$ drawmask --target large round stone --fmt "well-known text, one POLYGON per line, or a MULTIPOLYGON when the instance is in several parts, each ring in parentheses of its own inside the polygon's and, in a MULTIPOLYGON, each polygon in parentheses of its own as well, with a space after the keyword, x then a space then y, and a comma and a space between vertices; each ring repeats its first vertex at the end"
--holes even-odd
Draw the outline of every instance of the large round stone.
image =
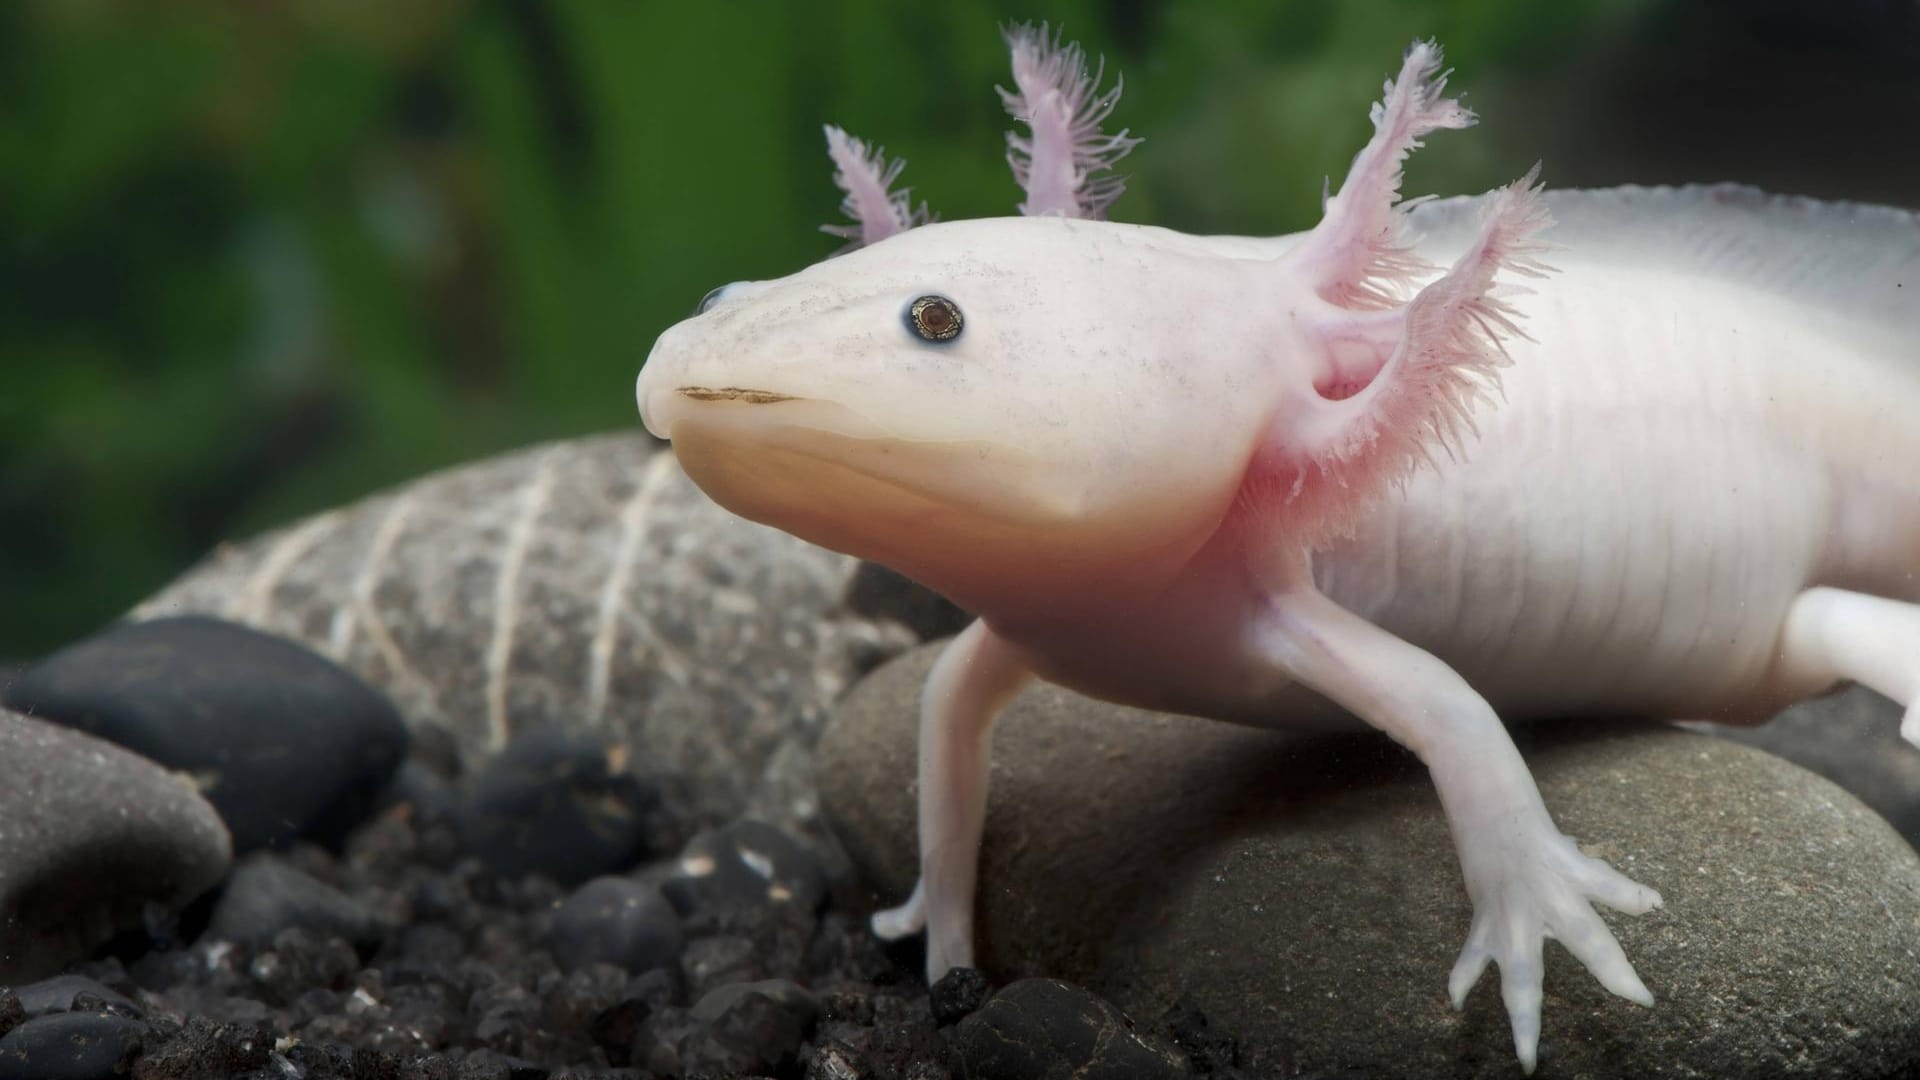
MULTIPOLYGON (((1138 1017, 1157 1017, 1184 992, 1220 1029, 1314 1071, 1358 1067, 1376 1075, 1517 1076, 1495 972, 1489 972, 1458 1014, 1446 1003, 1445 978, 1468 929, 1470 909, 1447 828, 1423 768, 1384 738, 1271 732, 1109 706, 1043 685, 1023 695, 998 726, 979 896, 981 964, 1001 980, 1046 974, 1084 984, 1138 1017)), ((1920 1067, 1920 1030, 1911 1013, 1920 995, 1920 857, 1879 817, 1828 781, 1745 745, 1645 723, 1528 725, 1518 738, 1558 824, 1588 850, 1663 893, 1667 906, 1645 917, 1607 917, 1659 1004, 1647 1010, 1610 996, 1559 946, 1548 947, 1542 1074, 1564 1076, 1895 1077, 1920 1067)), ((828 823, 890 904, 914 883, 914 702, 935 650, 928 647, 881 668, 842 702, 817 752, 828 823)))
POLYGON ((140 928, 155 914, 171 913, 218 884, 230 864, 230 839, 219 816, 186 779, 120 747, 72 730, 0 710, 0 985, 27 981, 52 973, 122 931, 140 928))

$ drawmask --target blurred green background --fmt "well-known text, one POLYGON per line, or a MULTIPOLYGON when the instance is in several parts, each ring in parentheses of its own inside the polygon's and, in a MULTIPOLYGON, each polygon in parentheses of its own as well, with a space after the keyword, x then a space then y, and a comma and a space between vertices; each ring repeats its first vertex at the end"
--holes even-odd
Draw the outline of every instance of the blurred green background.
POLYGON ((1411 38, 1438 37, 1484 127, 1439 138, 1413 164, 1409 193, 1478 191, 1512 179, 1538 158, 1556 186, 1735 178, 1779 189, 1914 205, 1920 192, 1920 3, 1915 0, 1383 0, 1178 3, 1143 0, 712 2, 135 2, 20 0, 0 7, 0 659, 31 656, 109 620, 214 546, 439 467, 542 439, 637 426, 631 383, 652 339, 716 283, 790 273, 837 247, 817 226, 837 216, 819 125, 832 120, 908 159, 906 181, 946 219, 1010 213, 1018 197, 1004 163, 1001 22, 1048 18, 1126 75, 1117 121, 1148 139, 1126 164, 1134 180, 1112 216, 1196 231, 1266 233, 1310 226, 1322 185, 1365 140, 1367 105, 1411 38))

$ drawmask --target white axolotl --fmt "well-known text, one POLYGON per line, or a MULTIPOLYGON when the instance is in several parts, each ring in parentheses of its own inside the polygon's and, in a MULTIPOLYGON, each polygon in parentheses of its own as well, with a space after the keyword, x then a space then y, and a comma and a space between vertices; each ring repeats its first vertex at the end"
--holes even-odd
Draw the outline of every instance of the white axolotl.
POLYGON ((1033 677, 1102 699, 1262 726, 1304 723, 1303 686, 1409 747, 1429 768, 1454 837, 1474 917, 1448 986, 1457 1007, 1490 961, 1496 963, 1521 1065, 1534 1068, 1540 1023, 1543 939, 1558 939, 1611 992, 1646 1006, 1654 1001, 1593 904, 1639 915, 1661 897, 1584 852, 1558 830, 1499 715, 1623 714, 1758 722, 1788 703, 1854 679, 1906 705, 1902 735, 1920 744, 1920 219, 1901 210, 1783 198, 1735 187, 1540 193, 1530 177, 1481 197, 1397 206, 1401 161, 1426 133, 1473 120, 1445 91, 1437 47, 1416 43, 1372 114, 1375 132, 1312 232, 1273 239, 1209 238, 1091 218, 1118 188, 1089 178, 1133 141, 1097 135, 1114 95, 1093 96, 1077 51, 1016 30, 1016 109, 1034 128, 1013 152, 1032 216, 918 225, 882 157, 829 130, 849 206, 876 242, 779 280, 729 285, 659 338, 637 382, 641 414, 711 497, 741 515, 900 570, 980 616, 942 654, 924 690, 919 741, 920 884, 906 904, 874 918, 884 935, 928 931, 928 978, 972 960, 972 908, 994 716, 1033 677))

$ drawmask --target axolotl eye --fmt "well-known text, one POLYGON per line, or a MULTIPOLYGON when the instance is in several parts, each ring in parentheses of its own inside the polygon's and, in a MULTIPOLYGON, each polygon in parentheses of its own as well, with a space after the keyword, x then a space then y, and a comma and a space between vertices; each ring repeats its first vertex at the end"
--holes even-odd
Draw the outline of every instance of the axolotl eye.
POLYGON ((906 322, 910 330, 923 340, 930 342, 944 342, 956 338, 962 331, 964 324, 960 309, 950 300, 942 296, 931 294, 918 297, 911 302, 906 313, 906 322))
POLYGON ((718 286, 708 291, 697 304, 694 315, 702 315, 710 310, 723 299, 726 292, 732 287, 732 283, 718 286))

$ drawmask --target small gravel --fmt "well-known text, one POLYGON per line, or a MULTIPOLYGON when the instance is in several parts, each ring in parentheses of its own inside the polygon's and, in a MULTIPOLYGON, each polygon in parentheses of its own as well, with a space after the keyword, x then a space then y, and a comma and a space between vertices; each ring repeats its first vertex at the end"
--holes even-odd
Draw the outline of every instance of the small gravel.
MULTIPOLYGON (((502 869, 495 848, 471 843, 472 815, 443 785, 418 782, 447 768, 416 756, 390 791, 388 808, 351 834, 338 852, 306 844, 244 861, 223 889, 181 917, 55 978, 0 991, 0 1078, 327 1080, 341 1078, 536 1080, 599 1077, 771 1077, 777 1080, 852 1080, 1024 1074, 969 1064, 955 1025, 996 1005, 987 978, 967 968, 951 973, 929 998, 918 942, 884 945, 868 931, 859 887, 828 878, 827 863, 796 837, 756 821, 701 828, 692 820, 648 820, 650 836, 682 838, 650 859, 565 890, 549 876, 502 869)), ((1192 1047, 1164 1022, 1139 1032, 1163 1063, 1232 1066, 1232 1053, 1192 1047)), ((1110 1019, 1111 1006, 1074 987, 1071 1008, 1110 1019)), ((1074 1049, 1035 1056, 1047 1076, 1072 1065, 1074 1049)), ((996 1016, 1020 1011, 1013 1000, 998 1002, 996 1016)))

